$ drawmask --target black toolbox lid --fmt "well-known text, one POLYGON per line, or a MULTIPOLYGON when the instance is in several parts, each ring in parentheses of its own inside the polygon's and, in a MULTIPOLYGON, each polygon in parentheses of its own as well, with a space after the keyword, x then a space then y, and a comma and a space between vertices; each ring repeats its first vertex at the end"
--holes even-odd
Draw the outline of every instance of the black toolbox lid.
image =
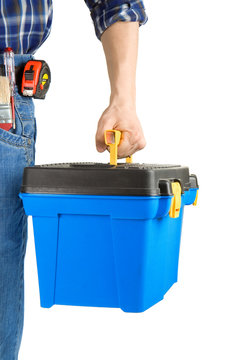
POLYGON ((21 189, 21 193, 54 194, 69 194, 92 195, 110 195, 133 196, 155 196, 160 195, 165 196, 174 194, 172 192, 171 182, 179 181, 183 192, 192 188, 198 188, 197 179, 195 175, 189 175, 189 168, 176 165, 167 165, 133 164, 121 163, 115 166, 109 164, 93 163, 65 163, 59 164, 40 165, 32 167, 28 167, 24 169, 23 182, 21 189))

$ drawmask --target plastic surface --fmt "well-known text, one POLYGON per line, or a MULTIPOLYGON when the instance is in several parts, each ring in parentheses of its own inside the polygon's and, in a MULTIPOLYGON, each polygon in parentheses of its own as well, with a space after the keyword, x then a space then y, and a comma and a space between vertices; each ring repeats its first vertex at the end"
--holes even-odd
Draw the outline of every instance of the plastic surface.
POLYGON ((169 289, 177 280, 180 241, 184 206, 191 204, 195 201, 197 189, 190 189, 181 196, 181 208, 178 218, 169 218, 172 196, 156 196, 152 197, 144 196, 108 196, 29 194, 21 193, 26 214, 33 216, 34 231, 40 290, 41 306, 48 308, 55 304, 91 306, 120 308, 126 312, 142 312, 161 300, 169 289))
POLYGON ((57 164, 29 167, 25 169, 23 179, 23 184, 20 192, 27 193, 66 194, 109 195, 136 196, 169 196, 173 195, 171 183, 175 181, 180 182, 183 193, 191 188, 197 188, 197 178, 193 175, 189 175, 189 168, 176 165, 157 165, 128 163, 124 163, 113 166, 109 164, 89 163, 70 163, 66 164, 57 164))

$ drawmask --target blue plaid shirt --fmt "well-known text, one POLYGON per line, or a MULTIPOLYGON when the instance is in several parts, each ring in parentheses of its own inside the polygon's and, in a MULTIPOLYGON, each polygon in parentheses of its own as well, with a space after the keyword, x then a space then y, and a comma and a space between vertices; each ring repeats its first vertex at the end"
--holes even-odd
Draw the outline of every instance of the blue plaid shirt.
MULTIPOLYGON (((34 53, 43 43, 47 38, 50 32, 51 28, 53 11, 52 6, 52 0, 0 0, 0 54, 7 47, 13 48, 14 52, 19 54, 34 53)), ((143 24, 147 21, 147 17, 142 0, 85 0, 86 3, 90 11, 92 19, 94 23, 96 35, 100 39, 101 35, 109 26, 118 21, 137 21, 141 24, 143 24)))

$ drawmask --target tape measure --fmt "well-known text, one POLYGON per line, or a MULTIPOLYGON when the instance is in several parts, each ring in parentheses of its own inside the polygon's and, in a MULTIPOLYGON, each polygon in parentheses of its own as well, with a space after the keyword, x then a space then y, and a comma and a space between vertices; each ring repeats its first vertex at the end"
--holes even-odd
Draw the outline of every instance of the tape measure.
POLYGON ((51 80, 51 74, 50 69, 48 65, 45 61, 37 60, 31 60, 26 63, 23 74, 21 91, 23 96, 26 96, 33 97, 36 99, 45 99, 46 94, 49 88, 51 80))

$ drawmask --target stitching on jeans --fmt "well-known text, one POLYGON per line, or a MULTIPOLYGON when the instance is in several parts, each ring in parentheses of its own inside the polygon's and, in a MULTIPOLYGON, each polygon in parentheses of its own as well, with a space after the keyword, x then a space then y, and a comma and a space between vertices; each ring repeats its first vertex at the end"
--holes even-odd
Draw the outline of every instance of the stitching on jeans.
MULTIPOLYGON (((23 265, 25 254, 26 238, 24 242, 24 236, 27 236, 25 230, 27 231, 26 228, 26 224, 27 218, 25 214, 23 215, 22 234, 22 242, 23 240, 22 249, 22 255, 20 261, 21 261, 20 265, 20 269, 22 265, 22 267, 19 280, 19 292, 20 290, 19 300, 18 305, 19 303, 18 312, 17 325, 15 339, 15 350, 14 355, 15 353, 15 358, 16 360, 18 345, 19 340, 18 337, 18 330, 20 318, 20 314, 22 306, 22 292, 24 291, 22 288, 23 279, 24 273, 23 265)), ((24 329, 20 329, 21 331, 24 329)))
POLYGON ((22 127, 22 136, 24 133, 24 125, 20 114, 16 101, 15 103, 15 111, 16 111, 20 122, 22 127))
POLYGON ((32 142, 30 146, 25 146, 24 149, 24 154, 25 158, 26 166, 29 166, 32 160, 32 142))
POLYGON ((7 140, 0 137, 0 141, 4 142, 13 146, 21 148, 25 148, 25 149, 29 147, 30 146, 25 144, 19 145, 10 140, 7 140))
POLYGON ((23 110, 20 110, 20 104, 23 107, 27 107, 27 108, 33 104, 28 104, 19 100, 18 99, 16 103, 15 101, 15 109, 22 128, 22 134, 21 136, 28 138, 33 138, 30 135, 25 133, 24 122, 25 121, 34 121, 34 112, 33 114, 31 108, 30 110, 30 114, 28 116, 30 115, 31 116, 26 118, 27 114, 25 112, 23 115, 23 110))

